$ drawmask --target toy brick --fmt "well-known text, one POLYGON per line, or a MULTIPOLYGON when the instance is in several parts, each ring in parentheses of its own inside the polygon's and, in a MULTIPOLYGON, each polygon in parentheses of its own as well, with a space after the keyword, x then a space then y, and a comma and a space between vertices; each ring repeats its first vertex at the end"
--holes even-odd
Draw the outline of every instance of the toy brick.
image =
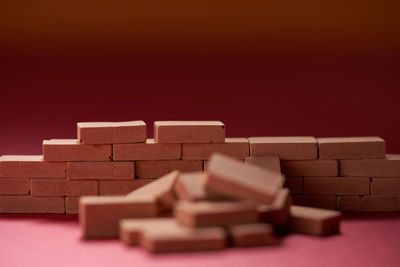
POLYGON ((30 191, 30 183, 29 179, 11 178, 4 178, 0 179, 0 195, 28 195, 30 191))
POLYGON ((215 199, 221 199, 221 196, 212 193, 205 190, 204 184, 205 174, 202 172, 190 172, 188 173, 181 173, 175 184, 175 192, 179 200, 188 201, 195 201, 215 199))
POLYGON ((158 228, 162 227, 166 232, 168 228, 175 227, 176 223, 175 218, 150 218, 152 219, 144 218, 138 218, 136 219, 122 219, 119 224, 119 234, 121 241, 130 246, 140 245, 142 234, 145 230, 145 229, 158 228))
POLYGON ((87 239, 118 238, 118 225, 120 220, 126 218, 155 217, 158 213, 158 206, 154 198, 150 196, 144 196, 132 198, 128 198, 124 196, 86 196, 80 197, 79 210, 79 219, 83 237, 87 239))
POLYGON ((129 121, 127 122, 83 122, 77 123, 77 131, 78 138, 82 144, 107 144, 126 143, 130 143, 145 142, 147 137, 146 125, 144 121, 129 121))
MULTIPOLYGON (((395 177, 397 178, 372 178, 371 181, 371 194, 400 194, 400 177, 395 177)), ((1 179, 0 182, 1 184, 1 179)))
POLYGON ((291 194, 302 194, 303 192, 303 178, 300 176, 286 176, 285 178, 284 187, 288 188, 289 189, 291 194))
POLYGON ((358 176, 381 177, 400 177, 400 155, 388 154, 385 159, 371 159, 349 160, 340 160, 340 176, 358 176))
POLYGON ((247 138, 225 138, 225 143, 192 143, 182 144, 182 159, 189 160, 207 160, 212 153, 216 152, 233 157, 239 159, 244 159, 249 156, 249 142, 247 138))
POLYGON ((261 221, 271 223, 275 225, 283 225, 287 224, 289 217, 289 211, 291 204, 291 199, 289 190, 287 188, 283 188, 277 192, 273 202, 269 205, 262 204, 257 207, 261 221))
POLYGON ((205 182, 206 189, 212 192, 220 194, 224 196, 253 201, 262 204, 270 204, 273 200, 273 198, 278 189, 282 188, 283 180, 281 174, 254 166, 246 165, 242 162, 221 154, 214 153, 210 158, 210 162, 207 168, 205 182))
POLYGON ((378 137, 338 137, 334 138, 317 138, 319 149, 319 159, 356 159, 379 158, 385 158, 385 142, 382 138, 378 137))
POLYGON ((121 144, 117 144, 113 145, 113 159, 117 161, 134 160, 173 160, 181 158, 181 144, 163 144, 155 143, 154 139, 147 139, 146 143, 121 144))
POLYGON ((288 176, 338 176, 338 160, 289 160, 291 161, 282 160, 281 165, 282 173, 288 176))
POLYGON ((0 196, 0 213, 65 213, 65 202, 64 197, 43 197, 21 196, 0 196))
POLYGON ((155 253, 176 252, 193 251, 216 250, 224 249, 227 245, 227 238, 226 231, 221 227, 197 228, 191 228, 183 226, 173 222, 166 222, 158 227, 146 228, 141 237, 141 244, 143 248, 150 252, 155 253))
POLYGON ((306 206, 319 208, 336 210, 337 207, 336 202, 337 204, 336 196, 328 195, 330 196, 316 195, 291 195, 292 201, 294 205, 306 206))
POLYGON ((174 208, 175 218, 180 224, 191 227, 225 226, 235 224, 253 223, 259 221, 257 210, 257 206, 255 204, 248 202, 224 202, 226 201, 217 202, 205 201, 193 202, 179 201, 174 208))
POLYGON ((135 167, 134 162, 67 162, 67 179, 96 179, 100 180, 103 179, 109 180, 113 179, 118 180, 129 180, 134 179, 135 173, 135 167))
POLYGON ((154 136, 155 142, 160 143, 223 143, 225 140, 225 127, 223 123, 219 121, 155 121, 154 124, 154 136))
POLYGON ((136 190, 145 185, 156 180, 157 179, 134 179, 132 180, 100 180, 99 183, 99 194, 102 195, 125 195, 135 190, 136 190))
POLYGON ((66 213, 69 214, 78 214, 79 212, 79 201, 80 197, 78 196, 67 196, 65 200, 65 205, 66 213))
POLYGON ((52 163, 43 161, 43 156, 39 155, 25 156, 9 155, 5 155, 0 157, 0 177, 15 178, 66 178, 66 163, 52 163))
POLYGON ((80 144, 78 139, 52 139, 50 140, 43 140, 43 157, 44 161, 106 161, 110 161, 112 158, 112 145, 90 145, 80 144))
POLYGON ((338 233, 340 229, 340 224, 342 216, 340 212, 336 211, 315 208, 298 206, 292 206, 290 209, 290 228, 293 232, 310 235, 323 236, 338 233))
POLYGON ((66 179, 31 179, 31 195, 34 196, 66 196, 66 179))
POLYGON ((184 172, 198 171, 202 171, 203 167, 202 161, 198 160, 156 160, 154 161, 138 161, 134 164, 136 164, 136 178, 157 178, 170 172, 177 170, 184 172))
POLYGON ((274 229, 271 224, 261 223, 255 223, 253 224, 233 225, 228 228, 228 230, 233 246, 238 247, 244 247, 259 246, 270 245, 274 239, 274 229))
POLYGON ((309 195, 368 195, 369 193, 370 181, 369 177, 304 177, 304 194, 309 195))
POLYGON ((257 166, 273 171, 281 173, 280 161, 279 157, 275 156, 253 156, 251 157, 247 157, 245 160, 245 164, 250 164, 256 166, 257 166))
POLYGON ((94 195, 98 195, 99 193, 98 185, 98 181, 94 180, 67 180, 66 183, 66 195, 69 196, 75 196, 94 195))
POLYGON ((268 155, 277 156, 281 159, 286 160, 307 160, 316 159, 318 154, 317 147, 317 140, 313 137, 249 137, 250 147, 250 156, 261 156, 268 155))
POLYGON ((357 196, 338 196, 338 200, 337 205, 339 210, 346 211, 356 211, 369 212, 373 211, 380 212, 389 212, 400 211, 400 194, 383 194, 379 195, 357 196))
POLYGON ((167 174, 152 182, 147 184, 132 192, 127 195, 127 198, 143 197, 150 196, 154 198, 157 202, 159 204, 159 208, 164 210, 167 209, 171 209, 176 201, 176 197, 174 191, 174 187, 177 180, 179 176, 179 171, 174 171, 167 174))

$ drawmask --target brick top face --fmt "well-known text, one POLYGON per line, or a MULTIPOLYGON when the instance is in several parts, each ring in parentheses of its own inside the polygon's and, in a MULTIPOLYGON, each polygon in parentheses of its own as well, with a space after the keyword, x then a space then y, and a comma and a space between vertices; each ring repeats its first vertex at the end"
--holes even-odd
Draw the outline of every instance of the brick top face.
POLYGON ((50 145, 75 145, 80 144, 78 139, 51 139, 49 140, 43 140, 43 144, 45 145, 49 144, 50 145))
POLYGON ((329 143, 344 143, 363 142, 384 142, 384 140, 382 138, 378 137, 333 137, 331 138, 317 138, 318 142, 322 144, 329 143))
POLYGON ((117 122, 81 122, 77 123, 78 127, 83 128, 96 128, 115 127, 120 127, 139 126, 146 126, 145 122, 141 120, 136 120, 138 121, 117 122))
POLYGON ((250 143, 281 143, 285 144, 298 143, 317 143, 317 141, 314 137, 304 136, 289 136, 287 137, 250 137, 249 139, 250 143))
POLYGON ((0 161, 5 162, 42 162, 43 160, 43 156, 41 155, 4 155, 0 157, 0 161))
POLYGON ((155 121, 154 124, 156 126, 224 126, 224 124, 220 121, 155 121))

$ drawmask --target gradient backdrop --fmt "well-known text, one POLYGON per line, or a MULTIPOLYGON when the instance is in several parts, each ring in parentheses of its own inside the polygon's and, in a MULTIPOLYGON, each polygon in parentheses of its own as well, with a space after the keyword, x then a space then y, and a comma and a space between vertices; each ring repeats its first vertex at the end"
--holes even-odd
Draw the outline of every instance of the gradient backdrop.
POLYGON ((230 1, 226 0, 216 1, 29 1, 1 0, 0 5, 0 58, 1 124, 0 154, 40 154, 42 138, 75 138, 77 121, 117 121, 143 119, 148 123, 151 136, 153 120, 222 120, 227 126, 227 136, 282 136, 286 135, 345 136, 376 135, 387 139, 388 153, 400 153, 399 123, 400 107, 400 1, 315 1, 230 1))

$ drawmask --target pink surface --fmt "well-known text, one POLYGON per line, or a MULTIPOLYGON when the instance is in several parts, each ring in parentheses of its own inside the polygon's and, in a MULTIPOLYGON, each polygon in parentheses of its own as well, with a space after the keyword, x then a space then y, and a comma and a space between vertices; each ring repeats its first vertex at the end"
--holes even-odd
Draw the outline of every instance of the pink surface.
POLYGON ((400 266, 400 212, 390 214, 357 214, 347 215, 342 224, 341 234, 324 238, 319 238, 292 234, 281 240, 280 245, 276 246, 245 249, 229 249, 217 252, 181 253, 157 255, 151 255, 139 248, 128 248, 118 241, 82 241, 76 216, 66 215, 0 215, 0 267, 50 266, 94 266, 99 267, 108 266, 188 266, 192 267, 199 266, 322 266, 400 266))

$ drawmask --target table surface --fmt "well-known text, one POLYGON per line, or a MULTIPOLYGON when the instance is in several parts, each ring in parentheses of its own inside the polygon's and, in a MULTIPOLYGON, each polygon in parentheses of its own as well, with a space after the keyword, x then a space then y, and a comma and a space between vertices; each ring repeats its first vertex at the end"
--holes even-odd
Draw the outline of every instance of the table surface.
POLYGON ((140 248, 132 247, 127 247, 117 240, 99 241, 88 241, 82 240, 76 215, 44 215, 4 214, 0 215, 0 266, 4 267, 49 266, 94 266, 98 267, 111 266, 191 266, 313 266, 399 266, 400 258, 400 213, 360 213, 358 214, 346 214, 341 226, 341 233, 333 236, 321 238, 296 234, 292 234, 280 240, 279 245, 273 246, 241 249, 232 248, 216 252, 178 253, 155 255, 149 254, 140 248))

